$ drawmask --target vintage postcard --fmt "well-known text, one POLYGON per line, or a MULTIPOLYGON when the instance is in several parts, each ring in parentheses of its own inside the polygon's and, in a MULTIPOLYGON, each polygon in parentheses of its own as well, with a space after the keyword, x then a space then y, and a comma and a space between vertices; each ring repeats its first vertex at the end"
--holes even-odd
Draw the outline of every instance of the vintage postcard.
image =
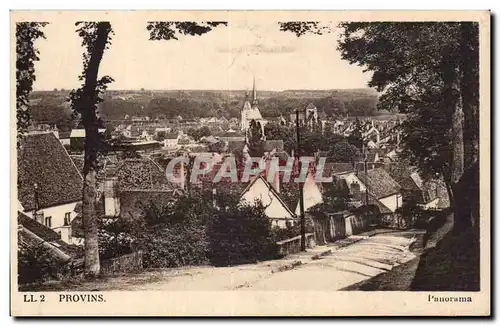
POLYGON ((22 316, 490 316, 490 254, 490 11, 11 11, 11 315, 22 316))

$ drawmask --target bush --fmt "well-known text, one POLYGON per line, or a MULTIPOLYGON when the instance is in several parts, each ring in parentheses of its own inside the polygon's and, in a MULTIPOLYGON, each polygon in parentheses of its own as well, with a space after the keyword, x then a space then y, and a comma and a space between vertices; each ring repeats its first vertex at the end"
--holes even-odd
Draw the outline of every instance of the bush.
POLYGON ((68 262, 62 261, 54 257, 50 250, 41 244, 37 246, 24 245, 20 243, 18 253, 18 284, 37 283, 41 283, 45 281, 59 279, 66 275, 71 274, 70 265, 68 262))
POLYGON ((99 231, 99 254, 101 260, 117 257, 127 254, 132 253, 136 242, 135 231, 134 233, 135 228, 133 222, 119 218, 107 219, 100 220, 101 223, 99 231))
MULTIPOLYGON (((293 224, 287 222, 286 228, 282 228, 277 226, 273 226, 271 230, 272 237, 275 242, 284 240, 292 238, 301 235, 301 229, 300 222, 293 224)), ((305 232, 310 233, 314 232, 313 222, 310 218, 306 217, 306 225, 305 232)))
POLYGON ((276 258, 278 255, 278 248, 271 235, 271 222, 264 213, 264 209, 262 205, 252 206, 245 206, 237 205, 222 210, 219 215, 213 218, 209 223, 207 231, 209 240, 208 257, 212 264, 218 266, 228 266, 246 263, 251 263, 276 258))
POLYGON ((192 265, 198 265, 207 263, 207 240, 204 228, 193 225, 180 225, 168 227, 164 225, 160 225, 149 229, 143 235, 139 242, 144 253, 143 260, 144 267, 149 268, 155 268, 176 267, 192 265))

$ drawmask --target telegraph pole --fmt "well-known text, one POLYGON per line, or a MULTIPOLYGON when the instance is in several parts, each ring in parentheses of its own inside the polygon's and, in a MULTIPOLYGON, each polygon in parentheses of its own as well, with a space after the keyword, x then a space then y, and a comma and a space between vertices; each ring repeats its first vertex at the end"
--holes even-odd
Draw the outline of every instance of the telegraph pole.
MULTIPOLYGON (((305 230, 305 220, 304 207, 303 184, 299 182, 299 196, 300 214, 301 236, 301 251, 306 251, 305 230)), ((301 172, 302 166, 300 159, 301 152, 300 137, 299 114, 299 108, 296 111, 296 130, 297 144, 296 159, 298 159, 299 177, 301 172)))

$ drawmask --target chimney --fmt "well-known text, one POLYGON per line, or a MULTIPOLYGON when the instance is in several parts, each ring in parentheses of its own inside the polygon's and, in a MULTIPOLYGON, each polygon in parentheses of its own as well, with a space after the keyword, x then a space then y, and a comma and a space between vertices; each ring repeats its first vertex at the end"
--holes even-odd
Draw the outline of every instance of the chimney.
POLYGON ((360 194, 361 192, 359 183, 355 181, 356 182, 351 183, 351 190, 352 194, 356 199, 359 198, 360 198, 360 194))
POLYGON ((109 178, 105 180, 104 187, 104 197, 105 215, 114 217, 119 216, 120 212, 120 202, 118 196, 118 191, 117 187, 116 178, 109 178))
POLYGON ((274 176, 273 183, 274 190, 275 189, 278 194, 280 193, 280 172, 278 171, 277 170, 274 176))

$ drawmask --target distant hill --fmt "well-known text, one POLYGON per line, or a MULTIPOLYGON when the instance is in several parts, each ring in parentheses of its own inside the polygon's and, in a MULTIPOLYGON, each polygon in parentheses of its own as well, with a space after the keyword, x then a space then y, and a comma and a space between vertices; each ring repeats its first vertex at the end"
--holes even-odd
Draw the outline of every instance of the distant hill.
MULTIPOLYGON (((111 90, 106 92, 104 101, 100 106, 100 115, 109 120, 121 119, 126 115, 147 115, 153 117, 159 117, 172 118, 180 115, 186 118, 193 118, 217 116, 234 117, 239 117, 241 108, 244 102, 246 94, 250 95, 247 90, 111 90)), ((259 108, 264 117, 274 117, 291 113, 296 109, 305 107, 310 103, 314 103, 319 110, 324 112, 327 116, 338 117, 347 115, 352 116, 376 116, 376 105, 378 101, 378 94, 375 90, 367 88, 363 89, 302 90, 266 91, 258 91, 259 108)), ((45 120, 57 120, 60 113, 66 119, 68 112, 68 106, 67 99, 70 91, 60 90, 52 91, 36 91, 31 94, 31 104, 34 117, 39 117, 45 120)))

